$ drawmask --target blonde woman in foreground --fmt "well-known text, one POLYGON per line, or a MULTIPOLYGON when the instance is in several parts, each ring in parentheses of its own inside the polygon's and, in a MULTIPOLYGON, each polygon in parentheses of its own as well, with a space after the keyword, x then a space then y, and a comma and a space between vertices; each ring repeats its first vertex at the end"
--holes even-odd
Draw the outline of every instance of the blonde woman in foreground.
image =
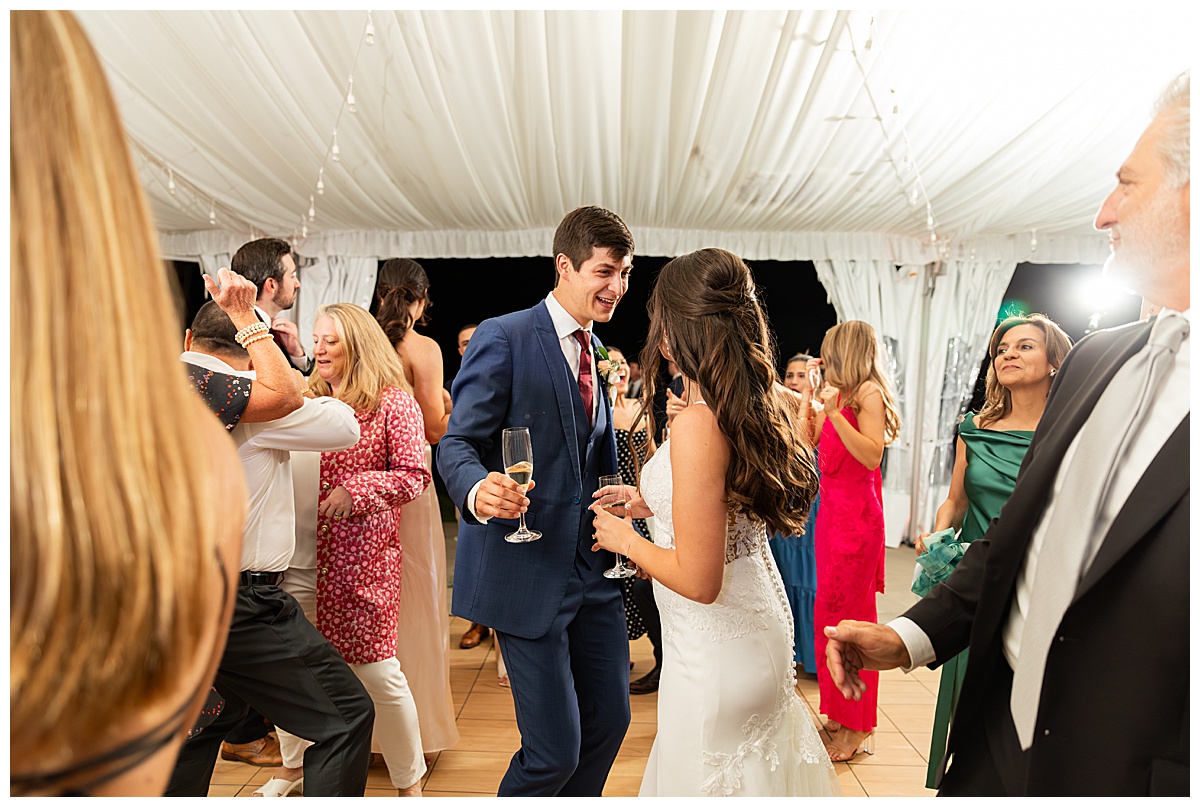
POLYGON ((75 18, 65 11, 15 11, 10 16, 11 91, 12 318, 10 634, 10 794, 20 795, 160 796, 179 749, 204 702, 225 642, 239 557, 245 490, 232 442, 192 389, 177 358, 178 322, 146 205, 102 67, 75 18))

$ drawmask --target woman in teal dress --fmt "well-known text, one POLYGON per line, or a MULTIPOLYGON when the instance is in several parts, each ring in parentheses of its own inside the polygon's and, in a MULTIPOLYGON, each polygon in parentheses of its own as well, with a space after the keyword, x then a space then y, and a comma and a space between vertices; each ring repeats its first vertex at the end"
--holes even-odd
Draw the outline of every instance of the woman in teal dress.
MULTIPOLYGON (((814 540, 814 526, 819 504, 819 494, 812 502, 803 533, 799 535, 786 535, 777 532, 768 542, 779 570, 794 619, 794 662, 803 666, 806 673, 814 676, 817 672, 814 645, 814 606, 816 587, 816 574, 814 540)), ((785 369, 784 386, 800 395, 803 402, 810 402, 812 395, 806 365, 812 357, 805 353, 798 353, 789 359, 785 369)))
MULTIPOLYGON (((983 536, 1012 493, 1019 470, 1045 406, 1053 378, 1071 346, 1070 338, 1052 321, 1040 314, 1005 319, 995 330, 990 341, 985 404, 978 414, 969 413, 960 424, 953 476, 948 497, 938 510, 933 532, 961 527, 959 540, 966 545, 983 536)), ((949 728, 967 666, 968 654, 966 650, 942 666, 929 758, 926 787, 935 788, 946 746, 949 728)), ((923 533, 916 541, 918 555, 925 552, 924 540, 931 533, 923 533)))

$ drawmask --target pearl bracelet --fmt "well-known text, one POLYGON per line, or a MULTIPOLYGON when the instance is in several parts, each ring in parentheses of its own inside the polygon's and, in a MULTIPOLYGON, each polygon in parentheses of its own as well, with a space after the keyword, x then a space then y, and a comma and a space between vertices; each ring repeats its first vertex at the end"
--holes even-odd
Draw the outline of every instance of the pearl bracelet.
POLYGON ((248 343, 248 338, 256 334, 265 334, 269 335, 269 326, 265 323, 258 321, 240 330, 235 334, 234 338, 237 343, 244 348, 248 343))
POLYGON ((243 340, 239 340, 239 344, 245 349, 255 342, 273 338, 269 332, 264 333, 259 333, 243 340))

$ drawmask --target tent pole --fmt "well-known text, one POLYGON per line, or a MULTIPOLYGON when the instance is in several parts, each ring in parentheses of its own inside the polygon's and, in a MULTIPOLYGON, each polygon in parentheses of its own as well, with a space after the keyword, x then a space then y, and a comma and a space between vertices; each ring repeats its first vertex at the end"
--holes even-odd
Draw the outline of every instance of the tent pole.
POLYGON ((921 502, 920 495, 923 487, 921 469, 924 412, 925 408, 926 374, 930 325, 929 323, 932 300, 940 267, 940 261, 932 264, 923 264, 922 269, 922 297, 920 317, 920 329, 915 406, 910 409, 911 442, 913 453, 910 486, 910 510, 907 534, 907 540, 913 543, 919 533, 918 520, 921 502))

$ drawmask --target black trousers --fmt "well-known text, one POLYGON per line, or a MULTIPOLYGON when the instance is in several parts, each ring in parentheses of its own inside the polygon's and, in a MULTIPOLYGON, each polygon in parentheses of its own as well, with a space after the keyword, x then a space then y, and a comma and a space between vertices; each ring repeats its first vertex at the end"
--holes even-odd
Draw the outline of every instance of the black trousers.
POLYGON ((305 796, 364 796, 375 708, 368 694, 341 656, 306 618, 295 599, 277 586, 239 586, 228 641, 213 684, 225 699, 225 707, 215 722, 184 744, 167 789, 167 796, 206 796, 222 739, 243 721, 251 705, 279 727, 315 743, 305 751, 305 796))

